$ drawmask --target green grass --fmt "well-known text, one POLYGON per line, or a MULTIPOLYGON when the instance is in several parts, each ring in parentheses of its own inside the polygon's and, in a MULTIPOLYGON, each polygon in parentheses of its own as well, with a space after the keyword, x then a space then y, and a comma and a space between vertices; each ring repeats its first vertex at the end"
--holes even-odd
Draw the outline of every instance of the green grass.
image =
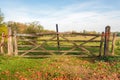
POLYGON ((49 58, 36 58, 38 59, 32 58, 24 58, 16 57, 0 56, 0 80, 81 80, 79 79, 84 80, 119 80, 120 78, 120 58, 112 57, 100 58, 96 57, 92 58, 82 58, 63 56, 53 56, 49 58))
MULTIPOLYGON (((115 57, 100 57, 82 58, 66 56, 63 56, 57 55, 49 58, 28 58, 14 57, 4 56, 0 56, 0 80, 120 80, 120 58, 119 56, 115 57)), ((92 55, 98 55, 99 51, 99 48, 91 48, 87 47, 87 49, 91 52, 90 54, 86 53, 67 53, 69 54, 73 54, 77 55, 81 54, 92 55)), ((49 42, 48 42, 43 46, 48 50, 57 50, 57 47, 53 47, 56 43, 53 44, 49 42), (49 46, 52 45, 54 45, 53 46, 49 46)), ((120 45, 119 40, 117 40, 115 48, 115 53, 116 55, 120 55, 120 45)), ((65 42, 61 44, 61 46, 68 45, 68 47, 61 47, 60 50, 68 50, 72 48, 69 46, 73 45, 73 44, 65 42)), ((42 54, 49 54, 47 53, 36 53, 32 52, 34 53, 28 53, 32 55, 35 54, 35 55, 42 54)), ((27 50, 31 49, 31 47, 26 47, 22 48, 18 48, 20 49, 27 50)), ((85 45, 98 45, 100 44, 98 43, 89 43, 85 45)), ((79 39, 77 38, 84 39, 81 37, 77 37, 74 39, 79 39)), ((74 50, 82 50, 78 48, 77 48, 74 50)), ((74 38, 69 37, 69 39, 71 39, 72 40, 74 38)), ((35 50, 42 50, 39 48, 35 50)), ((85 38, 88 39, 89 37, 85 38)), ((79 44, 78 42, 77 44, 79 44)), ((58 54, 57 52, 56 54, 58 54)))

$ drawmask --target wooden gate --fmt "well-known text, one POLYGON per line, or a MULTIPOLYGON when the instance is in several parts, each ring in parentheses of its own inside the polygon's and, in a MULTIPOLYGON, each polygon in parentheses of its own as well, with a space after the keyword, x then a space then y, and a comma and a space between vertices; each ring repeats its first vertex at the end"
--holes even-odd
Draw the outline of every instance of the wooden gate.
POLYGON ((75 54, 80 55, 80 53, 82 53, 90 55, 94 55, 96 54, 92 54, 92 52, 86 48, 93 47, 98 47, 98 48, 100 52, 98 53, 101 53, 102 48, 103 40, 101 40, 102 39, 103 39, 102 37, 100 38, 101 35, 97 34, 98 35, 94 34, 90 34, 74 33, 38 33, 40 34, 35 35, 37 34, 16 34, 14 35, 15 39, 14 37, 15 47, 15 51, 16 55, 24 56, 28 54, 31 55, 29 54, 34 55, 32 54, 36 55, 34 53, 40 54, 44 53, 44 56, 47 52, 47 56, 49 52, 50 55, 55 55, 59 54, 64 55, 71 54, 75 54), (82 39, 87 39, 85 40, 82 39))
MULTIPOLYGON (((110 28, 108 25, 106 29, 104 34, 104 32, 103 32, 100 34, 88 34, 73 32, 68 32, 62 33, 58 32, 58 25, 56 25, 56 32, 46 33, 28 34, 20 34, 15 32, 17 31, 14 31, 13 38, 14 47, 10 46, 11 45, 9 42, 8 47, 9 48, 11 48, 7 50, 11 51, 12 50, 15 55, 19 56, 28 57, 37 57, 55 55, 69 55, 80 56, 84 55, 95 56, 99 56, 108 54, 109 50, 109 42, 110 30, 107 28, 110 28), (103 51, 104 49, 104 53, 103 51)), ((8 52, 8 53, 12 53, 13 52, 8 52)), ((11 34, 12 33, 8 34, 11 35, 11 34)), ((11 40, 10 36, 9 38, 11 40)), ((11 42, 9 40, 7 41, 11 42)))

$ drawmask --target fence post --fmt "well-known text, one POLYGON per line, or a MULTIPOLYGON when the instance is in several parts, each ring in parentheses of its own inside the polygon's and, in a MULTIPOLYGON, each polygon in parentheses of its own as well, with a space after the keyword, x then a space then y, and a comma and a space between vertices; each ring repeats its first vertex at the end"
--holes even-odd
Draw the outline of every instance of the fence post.
POLYGON ((103 56, 102 55, 102 50, 104 39, 104 32, 102 32, 100 45, 99 57, 103 56))
POLYGON ((18 32, 14 31, 14 49, 15 47, 14 55, 17 56, 18 55, 18 51, 17 38, 17 33, 18 32))
POLYGON ((9 56, 13 55, 13 48, 12 35, 12 31, 10 26, 8 26, 8 55, 11 55, 9 56))
POLYGON ((5 36, 3 31, 2 35, 1 44, 0 46, 1 50, 1 54, 5 53, 4 52, 4 47, 3 47, 5 40, 5 36))
POLYGON ((57 35, 57 39, 58 51, 60 48, 59 36, 58 25, 57 23, 56 25, 56 29, 57 35))
POLYGON ((106 56, 110 55, 109 50, 109 45, 110 33, 110 26, 106 26, 105 29, 105 36, 104 49, 104 56, 106 56))
POLYGON ((112 45, 112 50, 111 48, 112 52, 112 55, 114 55, 114 50, 116 39, 116 33, 113 34, 112 45))

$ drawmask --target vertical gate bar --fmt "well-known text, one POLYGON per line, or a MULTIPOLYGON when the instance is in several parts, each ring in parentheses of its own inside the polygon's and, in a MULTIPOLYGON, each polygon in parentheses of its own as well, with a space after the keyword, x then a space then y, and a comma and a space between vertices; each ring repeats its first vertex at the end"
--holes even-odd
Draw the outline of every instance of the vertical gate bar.
POLYGON ((58 25, 59 24, 56 24, 56 28, 57 38, 57 42, 58 50, 60 50, 60 46, 59 37, 58 25))
POLYGON ((103 56, 102 55, 102 48, 104 40, 104 32, 102 32, 100 45, 99 57, 103 56))
POLYGON ((114 51, 116 39, 116 33, 113 34, 112 45, 112 55, 114 55, 114 51))

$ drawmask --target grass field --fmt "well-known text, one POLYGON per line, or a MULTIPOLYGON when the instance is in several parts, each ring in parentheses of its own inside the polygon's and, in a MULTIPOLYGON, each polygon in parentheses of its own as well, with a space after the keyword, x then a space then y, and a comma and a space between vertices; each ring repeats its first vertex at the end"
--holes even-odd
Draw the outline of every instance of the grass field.
POLYGON ((38 59, 32 58, 24 58, 16 57, 0 56, 0 80, 120 80, 120 57, 115 57, 97 58, 82 58, 63 56, 53 56, 49 58, 36 58, 38 59))
MULTIPOLYGON (((120 38, 118 37, 116 42, 115 51, 115 55, 119 55, 116 57, 82 57, 84 58, 76 57, 66 56, 58 55, 54 56, 54 55, 48 58, 28 58, 14 57, 4 56, 0 56, 0 80, 120 80, 120 52, 120 38)), ((45 49, 50 50, 57 50, 57 47, 53 47, 55 45, 57 46, 55 41, 54 45, 52 42, 47 42, 44 47, 45 49), (51 46, 49 45, 52 45, 52 48, 51 46)), ((98 55, 99 51, 99 48, 86 48, 94 54, 98 55)), ((67 37, 71 40, 74 39, 88 39, 91 37, 84 38, 86 37, 79 37, 76 36, 76 38, 67 37)), ((67 45, 69 46, 74 44, 68 43, 62 43, 61 41, 61 47, 63 44, 63 46, 67 45)), ((99 43, 95 42, 93 43, 89 43, 85 45, 99 45, 99 43)), ((68 50, 71 48, 69 47, 67 48, 65 47, 59 49, 64 50, 68 50)), ((30 49, 30 45, 29 47, 25 47, 21 49, 30 49)), ((44 37, 43 39, 47 38, 48 40, 48 37, 44 37)), ((36 54, 34 52, 30 54, 36 54)), ((75 48, 77 49, 75 50, 81 50, 79 49, 75 48)), ((77 43, 75 44, 79 44, 81 43, 77 43)), ((38 50, 40 50, 39 47, 38 50)), ((85 54, 87 53, 82 53, 85 54)), ((32 47, 34 47, 33 45, 32 47)))

